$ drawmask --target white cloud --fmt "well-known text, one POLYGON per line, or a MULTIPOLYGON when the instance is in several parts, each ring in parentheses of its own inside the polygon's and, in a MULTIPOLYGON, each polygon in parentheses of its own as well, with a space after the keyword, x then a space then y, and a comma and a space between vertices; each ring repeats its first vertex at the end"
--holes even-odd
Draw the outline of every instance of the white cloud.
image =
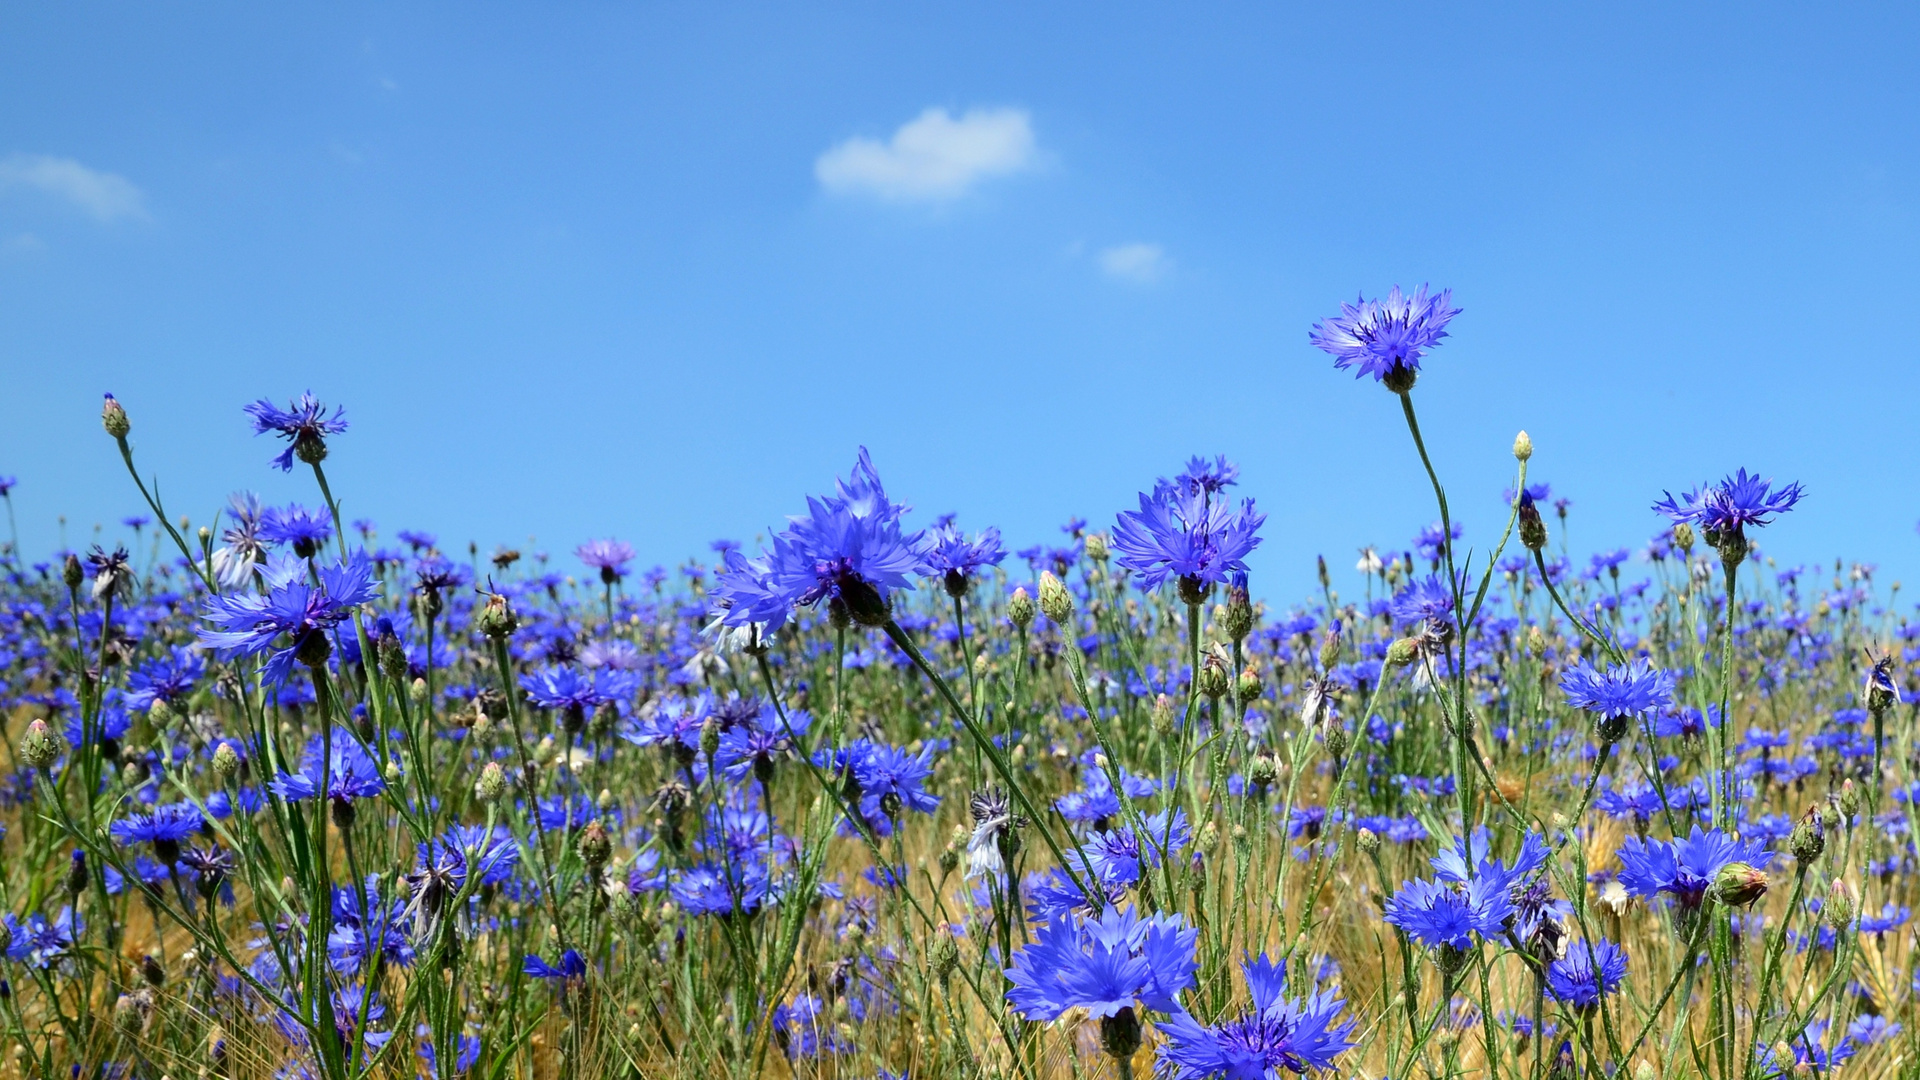
POLYGON ((18 186, 32 188, 65 200, 102 222, 108 222, 122 217, 145 218, 144 196, 138 187, 119 175, 92 169, 72 159, 43 155, 17 153, 0 160, 0 190, 18 186))
POLYGON ((970 109, 957 118, 943 108, 931 107, 896 130, 888 142, 864 137, 851 138, 827 150, 815 161, 815 176, 831 192, 867 194, 898 201, 943 201, 962 196, 980 180, 1020 172, 1036 165, 1037 151, 1028 113, 1016 108, 970 109))
POLYGON ((1152 283, 1162 277, 1170 267, 1170 261, 1161 245, 1135 241, 1106 248, 1098 254, 1098 261, 1102 271, 1111 277, 1140 284, 1152 283))

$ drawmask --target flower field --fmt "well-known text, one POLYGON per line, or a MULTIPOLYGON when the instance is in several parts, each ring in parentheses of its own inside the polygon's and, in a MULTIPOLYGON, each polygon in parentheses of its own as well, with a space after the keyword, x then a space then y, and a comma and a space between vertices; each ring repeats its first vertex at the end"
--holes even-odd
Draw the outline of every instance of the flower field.
POLYGON ((0 603, 0 683, 9 719, 0 844, 5 1072, 32 1077, 462 1077, 1135 1078, 1700 1076, 1915 1075, 1913 951, 1916 625, 1868 567, 1775 565, 1761 546, 1817 496, 1729 463, 1725 478, 1648 477, 1645 503, 1664 525, 1650 541, 1589 556, 1566 547, 1567 503, 1527 475, 1532 441, 1516 438, 1503 532, 1466 549, 1421 436, 1417 387, 1456 313, 1450 294, 1423 289, 1345 305, 1307 335, 1357 386, 1407 421, 1406 468, 1432 480, 1434 524, 1404 547, 1361 552, 1358 590, 1262 600, 1245 564, 1269 523, 1226 458, 1197 457, 1144 484, 1137 505, 1012 551, 979 511, 921 519, 869 453, 794 501, 779 533, 651 570, 620 540, 588 540, 568 557, 441 547, 433 535, 341 519, 324 464, 354 450, 346 413, 308 396, 235 415, 281 452, 266 465, 313 477, 304 506, 167 507, 133 453, 138 403, 105 398, 101 452, 122 455, 138 549, 6 556, 0 603))

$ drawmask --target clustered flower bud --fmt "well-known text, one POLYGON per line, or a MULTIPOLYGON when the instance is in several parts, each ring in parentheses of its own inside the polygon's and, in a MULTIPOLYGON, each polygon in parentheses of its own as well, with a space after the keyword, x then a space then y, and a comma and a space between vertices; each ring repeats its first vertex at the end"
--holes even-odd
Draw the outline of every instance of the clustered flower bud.
POLYGON ((481 804, 490 805, 497 803, 506 792, 507 780, 502 766, 496 761, 489 761, 482 769, 475 783, 475 797, 481 804))

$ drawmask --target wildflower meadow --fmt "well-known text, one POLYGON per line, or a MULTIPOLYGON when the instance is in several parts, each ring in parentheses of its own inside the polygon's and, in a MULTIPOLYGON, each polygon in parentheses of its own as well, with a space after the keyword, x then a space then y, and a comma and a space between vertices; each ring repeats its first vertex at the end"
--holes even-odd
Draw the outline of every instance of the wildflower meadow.
POLYGON ((1362 592, 1288 597, 1263 594, 1245 562, 1272 522, 1226 458, 1201 454, 1141 480, 1138 501, 1013 551, 984 506, 932 518, 909 508, 913 482, 850 441, 847 471, 739 523, 791 512, 780 531, 649 570, 620 539, 586 539, 568 556, 442 546, 432 534, 342 518, 326 464, 355 450, 349 410, 284 387, 231 415, 261 436, 262 461, 212 464, 238 492, 227 507, 168 506, 136 453, 142 405, 105 397, 99 453, 121 457, 136 549, 6 554, 0 594, 0 680, 8 721, 0 810, 0 1041, 7 1075, 56 1078, 907 1078, 1658 1077, 1915 1076, 1914 949, 1917 626, 1868 567, 1775 565, 1765 541, 1818 508, 1819 492, 1730 460, 1722 477, 1628 476, 1660 531, 1591 556, 1568 549, 1569 504, 1529 474, 1530 436, 1484 451, 1511 457, 1511 487, 1469 497, 1505 508, 1501 528, 1467 547, 1422 434, 1420 383, 1444 378, 1452 293, 1394 288, 1313 324, 1286 363, 1330 363, 1324 393, 1367 395, 1405 418, 1404 468, 1431 481, 1433 525, 1404 546, 1361 551, 1362 592), (274 507, 245 492, 251 467, 312 475, 305 501, 274 507))

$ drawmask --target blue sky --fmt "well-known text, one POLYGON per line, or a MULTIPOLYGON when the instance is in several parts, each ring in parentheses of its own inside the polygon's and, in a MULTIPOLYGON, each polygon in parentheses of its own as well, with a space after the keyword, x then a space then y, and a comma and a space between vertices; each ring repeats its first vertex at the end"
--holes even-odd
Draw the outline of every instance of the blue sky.
POLYGON ((1808 500, 1764 536, 1780 560, 1869 560, 1888 578, 1920 572, 1916 346, 1917 37, 1912 8, 1640 5, 1565 7, 1034 5, 581 5, 15 6, 0 33, 0 115, 0 474, 13 474, 24 549, 51 551, 62 513, 76 545, 140 507, 95 416, 104 389, 129 407, 138 454, 174 511, 204 522, 234 489, 310 500, 310 478, 272 473, 239 408, 311 390, 349 413, 328 468, 348 514, 436 532, 447 547, 533 542, 568 568, 578 540, 614 534, 665 563, 777 525, 869 446, 893 493, 1029 544, 1075 513, 1100 523, 1192 453, 1229 454, 1269 517, 1255 588, 1279 600, 1307 593, 1317 552, 1346 568, 1362 543, 1400 546, 1436 514, 1391 395, 1340 373, 1306 343, 1307 327, 1359 293, 1433 281, 1465 307, 1415 395, 1468 543, 1493 539, 1517 429, 1534 436, 1534 475, 1572 499, 1575 552, 1645 543, 1658 494, 1742 467, 1808 485, 1808 500))

